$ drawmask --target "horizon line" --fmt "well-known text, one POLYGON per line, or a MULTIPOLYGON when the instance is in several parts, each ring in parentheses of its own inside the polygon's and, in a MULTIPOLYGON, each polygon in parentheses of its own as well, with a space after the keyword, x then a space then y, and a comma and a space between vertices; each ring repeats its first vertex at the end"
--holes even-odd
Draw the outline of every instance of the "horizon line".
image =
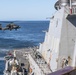
POLYGON ((49 20, 0 20, 1 21, 51 21, 49 20))

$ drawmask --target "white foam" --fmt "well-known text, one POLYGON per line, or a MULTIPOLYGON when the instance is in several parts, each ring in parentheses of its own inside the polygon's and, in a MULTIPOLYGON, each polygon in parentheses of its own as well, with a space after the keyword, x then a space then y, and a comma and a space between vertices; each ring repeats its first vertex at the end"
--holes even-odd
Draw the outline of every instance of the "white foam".
POLYGON ((0 57, 0 60, 5 60, 4 57, 0 57))
POLYGON ((8 52, 10 50, 6 49, 0 49, 0 52, 8 52))

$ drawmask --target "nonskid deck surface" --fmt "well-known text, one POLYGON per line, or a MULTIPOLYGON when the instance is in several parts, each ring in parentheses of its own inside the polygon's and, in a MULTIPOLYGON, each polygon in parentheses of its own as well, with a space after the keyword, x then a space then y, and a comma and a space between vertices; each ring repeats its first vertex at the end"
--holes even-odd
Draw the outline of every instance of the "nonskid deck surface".
POLYGON ((37 50, 36 48, 26 48, 28 49, 16 50, 16 56, 20 63, 24 63, 25 64, 24 68, 28 69, 30 65, 29 64, 29 63, 33 63, 34 62, 29 62, 30 57, 29 59, 28 56, 29 58, 28 54, 30 54, 33 59, 39 67, 44 74, 44 75, 47 74, 51 73, 51 70, 49 66, 42 56, 41 55, 37 50))

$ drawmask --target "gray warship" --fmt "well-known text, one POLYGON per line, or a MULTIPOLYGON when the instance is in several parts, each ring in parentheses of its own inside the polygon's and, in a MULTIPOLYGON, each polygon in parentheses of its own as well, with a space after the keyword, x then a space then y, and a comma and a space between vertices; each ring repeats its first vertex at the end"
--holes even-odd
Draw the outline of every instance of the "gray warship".
MULTIPOLYGON (((54 6, 56 10, 56 11, 50 19, 50 22, 48 31, 46 31, 45 36, 44 42, 40 43, 40 46, 37 48, 31 48, 31 50, 29 49, 31 52, 28 51, 27 55, 29 64, 28 69, 29 67, 28 74, 24 74, 23 72, 24 72, 23 70, 21 74, 20 72, 20 75, 76 75, 76 0, 58 0, 55 4, 54 6)), ((10 74, 6 74, 7 70, 7 68, 5 70, 5 74, 3 75, 13 75, 15 73, 14 75, 18 73, 16 70, 17 69, 13 69, 16 71, 12 71, 12 68, 10 72, 10 74), (13 73, 12 74, 11 72, 13 72, 13 73)), ((22 55, 25 59, 24 53, 26 53, 26 49, 24 49, 24 51, 22 55)), ((17 59, 18 57, 16 56, 22 56, 20 55, 16 55, 15 55, 17 59)), ((21 50, 20 50, 21 52, 23 51, 21 50)), ((20 52, 18 53, 20 54, 20 52)), ((19 62, 21 62, 20 60, 19 62)), ((26 63, 25 61, 24 63, 26 63)), ((7 65, 5 66, 7 67, 7 65)), ((25 66, 27 66, 26 64, 25 66)), ((7 64, 7 61, 6 62, 7 64)))

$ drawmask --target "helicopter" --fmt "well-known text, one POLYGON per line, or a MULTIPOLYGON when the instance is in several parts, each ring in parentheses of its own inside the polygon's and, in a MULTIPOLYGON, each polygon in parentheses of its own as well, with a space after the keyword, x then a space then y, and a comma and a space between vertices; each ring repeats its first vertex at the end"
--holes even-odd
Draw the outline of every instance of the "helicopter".
POLYGON ((8 26, 7 24, 5 28, 2 28, 2 30, 10 30, 10 31, 14 29, 16 30, 22 27, 20 27, 20 26, 15 24, 12 22, 8 24, 8 26))

